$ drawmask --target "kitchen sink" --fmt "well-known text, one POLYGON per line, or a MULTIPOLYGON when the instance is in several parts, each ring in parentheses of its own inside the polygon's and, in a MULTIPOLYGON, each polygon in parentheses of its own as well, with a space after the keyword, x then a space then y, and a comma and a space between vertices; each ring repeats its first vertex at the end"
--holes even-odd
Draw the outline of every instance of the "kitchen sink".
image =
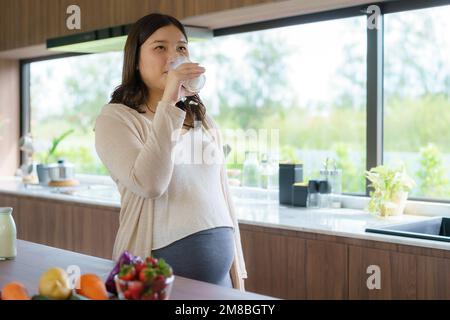
POLYGON ((432 218, 422 221, 416 222, 412 222, 400 224, 390 225, 374 228, 368 228, 364 231, 371 233, 375 233, 398 236, 422 239, 441 241, 446 242, 450 242, 450 218, 442 217, 435 217, 437 218, 432 218))

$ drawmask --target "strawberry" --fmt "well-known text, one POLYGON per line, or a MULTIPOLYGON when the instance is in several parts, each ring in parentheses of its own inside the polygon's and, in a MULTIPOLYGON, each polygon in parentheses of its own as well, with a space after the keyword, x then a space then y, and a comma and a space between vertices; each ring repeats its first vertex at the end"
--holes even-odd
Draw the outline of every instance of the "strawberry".
POLYGON ((165 284, 166 279, 164 276, 160 275, 159 275, 155 277, 152 284, 152 291, 157 292, 158 292, 162 290, 166 287, 166 282, 165 284))
POLYGON ((151 257, 146 257, 145 262, 145 263, 150 265, 151 266, 156 266, 156 265, 158 261, 158 259, 151 257))
POLYGON ((145 264, 143 262, 139 262, 134 265, 135 271, 137 276, 139 276, 140 273, 143 268, 145 268, 145 264))
POLYGON ((128 292, 130 292, 133 300, 140 300, 142 292, 144 288, 144 286, 142 282, 138 281, 130 281, 128 285, 128 292))
POLYGON ((127 281, 134 280, 135 276, 136 276, 136 272, 133 266, 131 265, 122 265, 120 269, 119 276, 120 279, 127 281))
POLYGON ((139 276, 139 280, 146 283, 150 283, 154 279, 156 275, 156 271, 153 269, 146 267, 140 271, 139 276))
POLYGON ((119 284, 122 292, 126 291, 128 288, 127 282, 120 282, 119 284))
POLYGON ((133 298, 131 291, 128 290, 124 292, 124 298, 128 300, 134 299, 133 298))

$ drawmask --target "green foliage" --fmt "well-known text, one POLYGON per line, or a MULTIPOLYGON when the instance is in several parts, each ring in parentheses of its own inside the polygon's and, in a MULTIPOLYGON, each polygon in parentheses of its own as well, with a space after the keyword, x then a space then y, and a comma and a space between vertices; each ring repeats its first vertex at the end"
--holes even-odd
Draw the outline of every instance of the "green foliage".
POLYGON ((402 151, 409 152, 419 152, 419 148, 426 146, 432 141, 443 152, 450 153, 450 133, 449 129, 450 117, 450 99, 441 94, 428 94, 420 97, 410 98, 395 98, 387 99, 385 111, 385 150, 398 152, 402 151))
POLYGON ((397 168, 393 168, 383 165, 375 167, 366 172, 366 177, 370 182, 369 187, 373 189, 370 193, 371 198, 368 205, 368 210, 373 213, 380 213, 383 217, 387 211, 396 205, 393 201, 399 192, 410 192, 415 186, 415 182, 408 175, 403 167, 397 168))
POLYGON ((416 173, 420 180, 419 186, 421 195, 429 197, 441 197, 450 195, 449 181, 446 175, 446 170, 443 164, 441 152, 439 150, 435 145, 429 143, 429 145, 420 149, 420 168, 416 173))
POLYGON ((362 191, 365 187, 365 182, 364 177, 365 157, 362 157, 362 163, 357 164, 350 157, 351 145, 344 143, 336 143, 333 148, 336 155, 336 162, 337 168, 342 169, 342 187, 346 192, 351 193, 357 193, 362 191))
POLYGON ((237 60, 226 54, 219 48, 223 48, 223 44, 218 41, 212 41, 210 46, 204 45, 202 50, 195 51, 196 58, 204 62, 213 64, 219 70, 225 70, 218 74, 221 80, 214 98, 218 100, 220 109, 219 113, 215 118, 222 128, 238 129, 259 128, 264 120, 270 117, 277 117, 278 111, 293 104, 283 92, 286 88, 288 67, 286 58, 292 53, 290 49, 283 45, 284 41, 279 37, 275 37, 266 32, 255 33, 245 34, 234 38, 233 41, 239 41, 240 49, 242 49, 242 57, 237 60), (269 83, 271 88, 266 88, 269 83))
POLYGON ((297 150, 296 146, 286 144, 280 146, 280 162, 295 163, 302 163, 301 159, 297 157, 296 150, 297 150))
POLYGON ((87 56, 81 61, 77 63, 77 74, 82 75, 82 79, 75 77, 68 77, 65 82, 65 87, 72 98, 69 103, 64 106, 64 117, 85 133, 89 132, 93 126, 95 119, 99 113, 102 106, 107 102, 113 88, 120 83, 115 83, 116 79, 120 79, 120 68, 117 68, 117 58, 109 55, 102 55, 101 63, 98 62, 98 58, 94 56, 87 56))
POLYGON ((48 164, 50 160, 51 161, 56 161, 57 157, 58 158, 56 154, 58 145, 68 136, 74 132, 74 129, 69 129, 60 135, 52 139, 51 145, 49 149, 45 154, 43 159, 43 163, 48 164))

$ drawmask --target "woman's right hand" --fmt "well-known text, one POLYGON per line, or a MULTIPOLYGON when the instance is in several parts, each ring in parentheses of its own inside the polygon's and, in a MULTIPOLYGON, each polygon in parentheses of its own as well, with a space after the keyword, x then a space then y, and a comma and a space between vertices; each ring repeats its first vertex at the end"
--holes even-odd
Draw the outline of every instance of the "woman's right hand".
POLYGON ((198 63, 193 63, 189 62, 182 64, 175 69, 169 70, 166 79, 166 83, 164 92, 161 101, 172 104, 176 103, 184 96, 194 95, 185 90, 182 86, 183 81, 193 79, 199 76, 205 72, 205 68, 201 67, 198 63))

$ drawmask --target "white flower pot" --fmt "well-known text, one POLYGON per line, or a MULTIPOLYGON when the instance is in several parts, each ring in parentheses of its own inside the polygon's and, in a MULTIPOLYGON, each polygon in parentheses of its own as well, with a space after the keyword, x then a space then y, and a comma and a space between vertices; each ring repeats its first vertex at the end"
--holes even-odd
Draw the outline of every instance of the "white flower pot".
POLYGON ((408 195, 408 192, 401 191, 401 192, 396 193, 393 197, 390 202, 386 203, 383 207, 381 211, 381 215, 384 216, 399 216, 403 214, 405 208, 408 195))
POLYGON ((397 204, 397 206, 393 213, 393 215, 402 215, 404 212, 408 195, 408 192, 403 191, 396 194, 393 200, 393 202, 397 204))

